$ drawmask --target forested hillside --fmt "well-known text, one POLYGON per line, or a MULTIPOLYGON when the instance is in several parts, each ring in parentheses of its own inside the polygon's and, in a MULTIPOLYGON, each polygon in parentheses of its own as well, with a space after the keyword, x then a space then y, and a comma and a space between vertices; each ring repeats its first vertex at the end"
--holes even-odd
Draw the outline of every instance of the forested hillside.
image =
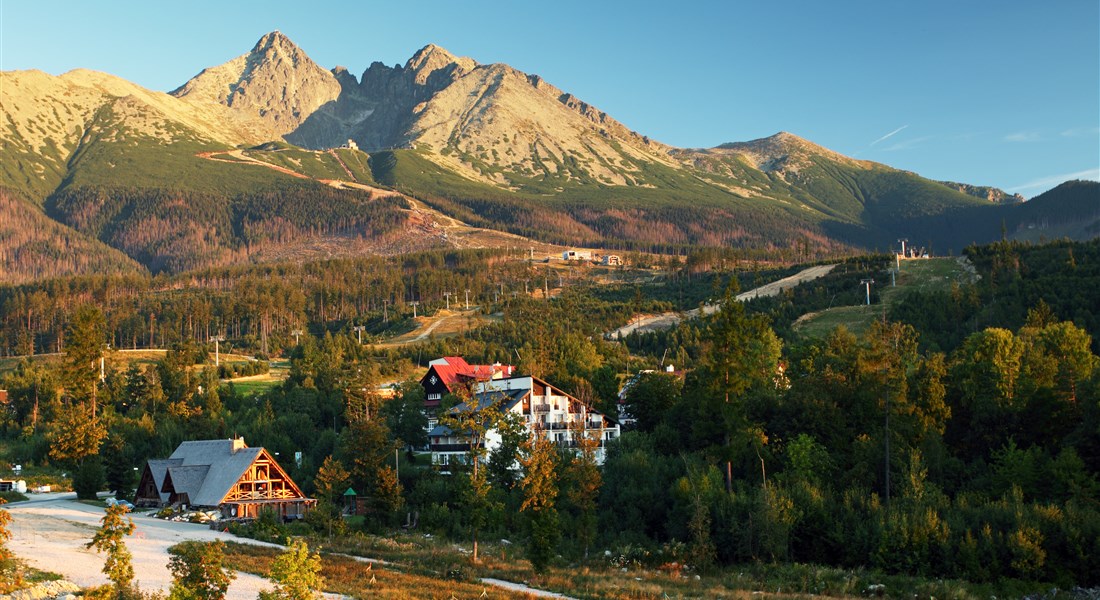
MULTIPOLYGON (((664 267, 664 276, 591 287, 580 274, 551 301, 520 290, 550 286, 551 270, 498 252, 429 253, 415 256, 204 270, 183 276, 79 278, 0 290, 5 347, 65 350, 58 363, 19 361, 0 381, 10 394, 2 428, 10 457, 35 470, 51 464, 93 474, 105 461, 112 487, 127 489, 126 474, 148 457, 166 455, 180 440, 240 435, 286 457, 303 451, 302 465, 287 464, 294 478, 320 494, 352 486, 375 507, 363 527, 384 532, 414 509, 424 532, 465 540, 475 519, 483 537, 521 535, 529 550, 521 473, 508 469, 519 440, 488 464, 487 505, 467 504, 467 475, 442 476, 424 464, 425 455, 405 453, 399 475, 389 465, 395 448, 423 445, 422 390, 411 382, 391 401, 363 391, 443 354, 511 363, 614 415, 618 390, 638 369, 672 361, 678 372, 645 375, 628 391, 625 407, 638 424, 608 447, 591 504, 580 491, 581 458, 566 452, 553 460, 561 538, 550 561, 584 561, 585 548, 606 549, 623 565, 656 566, 673 560, 705 575, 757 561, 812 564, 987 583, 997 595, 1019 595, 1025 590, 1100 585, 1100 369, 1091 314, 1098 302, 1097 243, 1026 244, 1007 242, 967 250, 981 278, 977 285, 932 298, 915 296, 860 337, 839 329, 820 341, 776 336, 767 316, 775 304, 726 302, 715 316, 683 324, 659 344, 606 340, 601 335, 639 312, 684 308, 722 292, 731 276, 712 255, 664 267), (422 312, 439 309, 444 291, 467 289, 498 321, 465 334, 389 350, 358 344, 349 326, 364 323, 368 336, 382 335, 408 317, 407 299, 418 298, 422 312), (204 341, 220 332, 228 339, 220 347, 289 357, 287 381, 253 399, 217 382, 204 341), (119 368, 111 353, 104 383, 92 368, 106 340, 113 346, 172 345, 167 357, 153 365, 119 368), (346 467, 347 478, 332 484, 337 463, 346 467)), ((840 277, 856 277, 883 264, 874 257, 850 263, 840 277)), ((736 274, 743 284, 782 274, 749 269, 736 274)), ((607 567, 599 553, 587 559, 593 568, 607 567)), ((323 531, 329 526, 321 512, 312 523, 323 531)))
POLYGON ((131 273, 143 270, 139 264, 121 252, 90 237, 67 228, 46 216, 38 206, 11 190, 0 187, 0 279, 9 284, 42 279, 64 273, 131 273))

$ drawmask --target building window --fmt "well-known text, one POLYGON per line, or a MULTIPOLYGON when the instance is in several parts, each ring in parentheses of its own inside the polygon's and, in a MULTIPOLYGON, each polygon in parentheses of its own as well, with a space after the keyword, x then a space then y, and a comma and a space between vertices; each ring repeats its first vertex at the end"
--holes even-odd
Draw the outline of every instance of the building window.
POLYGON ((434 394, 428 394, 427 397, 428 400, 440 400, 441 398, 441 394, 437 393, 432 393, 434 394))

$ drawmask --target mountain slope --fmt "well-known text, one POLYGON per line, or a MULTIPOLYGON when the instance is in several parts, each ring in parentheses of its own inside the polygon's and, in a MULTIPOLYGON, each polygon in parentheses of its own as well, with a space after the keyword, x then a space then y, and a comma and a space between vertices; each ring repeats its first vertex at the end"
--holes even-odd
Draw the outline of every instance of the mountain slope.
POLYGON ((143 267, 125 254, 95 239, 77 232, 47 217, 37 206, 7 189, 0 188, 0 280, 6 284, 19 284, 38 279, 77 274, 110 273, 136 273, 145 271, 143 267))
POLYGON ((1030 241, 1051 240, 1066 237, 1073 239, 1087 239, 1100 237, 1100 182, 1079 180, 1066 182, 1025 202, 1008 207, 1004 223, 1012 239, 1030 241))
POLYGON ((0 141, 3 145, 3 159, 0 163, 0 185, 18 190, 39 202, 60 185, 69 172, 69 162, 85 141, 89 128, 104 111, 112 111, 129 132, 146 136, 162 144, 177 142, 176 131, 185 130, 190 138, 219 146, 233 145, 255 139, 251 129, 216 107, 182 103, 166 94, 150 91, 113 76, 88 70, 76 70, 57 77, 37 71, 0 72, 0 141))
MULTIPOLYGON (((424 219, 401 198, 363 188, 381 183, 472 225, 503 230, 550 242, 678 252, 697 246, 737 247, 766 256, 796 250, 800 256, 819 256, 857 248, 886 248, 903 236, 941 252, 998 237, 1001 222, 1024 229, 1053 216, 1029 202, 1014 213, 1007 194, 993 188, 937 182, 881 164, 849 158, 788 133, 706 149, 675 149, 632 131, 607 114, 539 78, 503 64, 481 64, 428 44, 402 65, 371 64, 358 79, 340 66, 327 71, 278 31, 263 36, 248 53, 200 73, 170 94, 157 93, 105 74, 78 70, 56 77, 33 71, 0 74, 0 189, 19 202, 0 206, 7 223, 39 223, 31 230, 60 239, 85 240, 92 255, 122 251, 149 269, 177 271, 207 265, 285 258, 300 250, 310 256, 335 252, 386 252, 406 248, 424 219)), ((1064 229, 1084 236, 1096 228, 1083 211, 1075 211, 1064 229)), ((8 253, 0 261, 19 261, 8 253)))

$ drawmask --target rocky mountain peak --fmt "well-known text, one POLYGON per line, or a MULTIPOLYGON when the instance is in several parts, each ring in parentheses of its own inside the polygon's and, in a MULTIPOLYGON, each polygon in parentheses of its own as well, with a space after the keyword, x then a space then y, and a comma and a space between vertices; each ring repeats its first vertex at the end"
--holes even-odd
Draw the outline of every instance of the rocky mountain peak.
POLYGON ((857 164, 858 161, 813 143, 789 132, 781 131, 771 136, 746 142, 737 142, 722 144, 716 150, 732 151, 745 155, 760 169, 766 171, 789 171, 796 172, 808 163, 811 156, 822 156, 847 164, 857 164))
POLYGON ((291 56, 303 54, 300 48, 295 44, 286 36, 277 29, 261 37, 251 51, 250 54, 281 54, 291 56))
POLYGON ((281 32, 274 31, 261 37, 250 52, 219 66, 206 69, 170 94, 184 100, 196 103, 211 102, 225 105, 247 116, 256 117, 270 128, 265 137, 281 136, 295 131, 314 111, 339 97, 342 87, 335 74, 318 65, 302 50, 281 32))
POLYGON ((414 73, 416 83, 423 85, 434 72, 456 65, 453 69, 462 73, 468 72, 477 66, 476 61, 466 57, 457 57, 445 49, 433 44, 428 44, 415 53, 406 63, 405 70, 414 73))

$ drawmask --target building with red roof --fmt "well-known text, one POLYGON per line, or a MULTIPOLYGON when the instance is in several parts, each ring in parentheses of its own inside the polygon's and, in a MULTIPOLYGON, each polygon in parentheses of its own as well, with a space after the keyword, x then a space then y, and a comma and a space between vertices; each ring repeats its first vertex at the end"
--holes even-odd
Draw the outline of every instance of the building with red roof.
POLYGON ((429 362, 429 369, 420 382, 425 391, 425 408, 432 412, 438 407, 443 396, 456 393, 461 389, 470 392, 475 383, 510 377, 515 373, 515 366, 503 365, 499 362, 491 365, 470 365, 463 357, 444 357, 429 362))

